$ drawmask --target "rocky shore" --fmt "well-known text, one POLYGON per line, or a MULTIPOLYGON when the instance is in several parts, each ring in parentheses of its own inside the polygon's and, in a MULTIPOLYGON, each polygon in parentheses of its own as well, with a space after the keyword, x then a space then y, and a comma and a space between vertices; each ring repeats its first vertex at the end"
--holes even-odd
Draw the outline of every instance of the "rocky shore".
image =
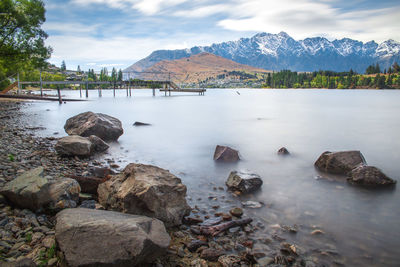
POLYGON ((332 243, 332 239, 320 228, 301 225, 268 224, 258 218, 253 218, 250 211, 266 204, 250 200, 242 202, 240 206, 233 205, 227 197, 250 193, 262 186, 262 179, 256 175, 233 172, 227 181, 227 187, 211 186, 206 207, 196 203, 202 200, 187 196, 190 207, 185 203, 186 188, 177 177, 167 171, 153 165, 130 164, 122 171, 111 156, 107 161, 99 161, 89 153, 84 157, 70 156, 66 157, 58 155, 55 147, 60 138, 52 137, 44 138, 35 136, 36 125, 29 125, 29 118, 23 117, 20 108, 26 103, 12 102, 0 102, 0 189, 28 172, 40 167, 40 179, 44 179, 49 185, 49 191, 52 198, 42 205, 31 208, 18 208, 5 197, 0 194, 0 266, 85 266, 100 263, 111 266, 297 266, 316 266, 343 265, 343 259, 332 243), (303 235, 319 240, 320 247, 310 250, 301 243, 303 235), (64 184, 72 180, 80 183, 79 195, 74 195, 73 181, 67 188, 64 184), (51 186, 63 184, 63 194, 51 193, 51 186), (161 184, 157 177, 168 177, 166 184, 161 184), (147 181, 152 178, 151 187, 147 181))

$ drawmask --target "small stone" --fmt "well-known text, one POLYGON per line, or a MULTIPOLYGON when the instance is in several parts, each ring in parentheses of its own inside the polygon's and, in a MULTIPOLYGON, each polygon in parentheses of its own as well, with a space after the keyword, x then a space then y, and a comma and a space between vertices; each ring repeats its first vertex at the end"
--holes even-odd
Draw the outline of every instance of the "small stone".
POLYGON ((200 257, 206 260, 216 262, 214 261, 218 261, 218 258, 223 255, 225 254, 225 252, 221 250, 217 249, 207 248, 202 251, 200 257))
POLYGON ((325 233, 321 230, 317 229, 313 231, 312 230, 311 235, 321 235, 325 233))
POLYGON ((51 258, 53 259, 49 259, 47 263, 48 266, 55 266, 58 260, 57 258, 51 258))
POLYGON ((42 245, 46 248, 50 248, 54 246, 55 244, 55 237, 53 236, 46 236, 42 241, 42 245))
POLYGON ((241 205, 247 208, 254 208, 252 209, 261 208, 263 205, 263 203, 254 201, 247 201, 240 203, 243 204, 241 205))
POLYGON ((199 248, 203 246, 204 246, 208 247, 208 243, 201 240, 194 240, 190 242, 187 246, 187 247, 190 252, 194 252, 199 248))
POLYGON ((240 208, 236 207, 234 208, 229 211, 231 215, 237 217, 241 217, 243 214, 243 210, 240 208))

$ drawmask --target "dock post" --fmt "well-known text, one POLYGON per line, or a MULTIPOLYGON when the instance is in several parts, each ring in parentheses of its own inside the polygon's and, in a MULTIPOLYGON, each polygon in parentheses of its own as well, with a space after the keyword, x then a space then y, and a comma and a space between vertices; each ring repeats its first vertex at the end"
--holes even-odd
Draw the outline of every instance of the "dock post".
POLYGON ((40 92, 42 98, 43 96, 43 90, 42 75, 42 70, 40 70, 40 92))
POLYGON ((116 87, 115 89, 116 86, 114 81, 113 91, 113 95, 115 98, 115 93, 116 87))
POLYGON ((19 73, 18 71, 17 78, 18 84, 18 88, 17 93, 20 94, 21 87, 20 84, 20 80, 19 73))
POLYGON ((59 104, 62 104, 62 98, 61 94, 60 89, 61 88, 57 87, 58 96, 59 104))
POLYGON ((79 88, 80 92, 80 98, 82 98, 82 85, 81 83, 79 88))
POLYGON ((90 97, 89 96, 88 89, 88 81, 86 81, 86 98, 90 97))
POLYGON ((155 88, 152 88, 152 91, 154 97, 155 95, 155 88))

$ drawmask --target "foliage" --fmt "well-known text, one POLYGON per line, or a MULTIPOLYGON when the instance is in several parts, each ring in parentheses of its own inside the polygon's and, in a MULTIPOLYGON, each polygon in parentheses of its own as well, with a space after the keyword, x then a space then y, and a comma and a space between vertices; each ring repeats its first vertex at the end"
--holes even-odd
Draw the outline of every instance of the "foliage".
POLYGON ((61 64, 60 70, 62 71, 66 71, 66 64, 64 60, 63 60, 61 64))
POLYGON ((25 241, 29 243, 32 241, 32 232, 28 232, 25 236, 25 241))
POLYGON ((41 25, 45 22, 45 10, 43 1, 39 0, 2 0, 0 3, 0 56, 0 80, 4 77, 8 77, 23 69, 32 68, 42 68, 47 66, 46 60, 50 57, 52 50, 50 47, 46 47, 44 42, 48 35, 41 29, 41 25))
POLYGON ((8 154, 8 157, 9 161, 14 162, 15 160, 15 156, 12 154, 8 154))
POLYGON ((348 72, 321 71, 309 73, 299 73, 288 70, 285 70, 271 74, 268 74, 262 87, 275 88, 320 88, 343 89, 368 88, 375 88, 379 89, 388 88, 399 88, 400 74, 376 74, 375 76, 371 75, 360 75, 351 70, 348 72))

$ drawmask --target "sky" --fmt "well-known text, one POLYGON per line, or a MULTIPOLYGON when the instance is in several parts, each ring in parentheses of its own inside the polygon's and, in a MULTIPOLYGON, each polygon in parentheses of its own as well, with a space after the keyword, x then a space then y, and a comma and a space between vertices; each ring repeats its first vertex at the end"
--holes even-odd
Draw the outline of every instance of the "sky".
POLYGON ((46 11, 46 21, 42 27, 49 35, 46 43, 54 49, 50 62, 59 66, 64 59, 67 69, 76 70, 79 64, 82 71, 91 68, 98 70, 104 67, 122 69, 149 55, 153 51, 163 49, 179 49, 237 40, 244 37, 250 37, 259 32, 276 33, 283 31, 298 41, 308 37, 322 36, 332 40, 346 37, 366 42, 373 40, 379 43, 389 39, 400 41, 400 0, 251 0, 223 0, 219 1, 203 0, 44 0, 46 11))

